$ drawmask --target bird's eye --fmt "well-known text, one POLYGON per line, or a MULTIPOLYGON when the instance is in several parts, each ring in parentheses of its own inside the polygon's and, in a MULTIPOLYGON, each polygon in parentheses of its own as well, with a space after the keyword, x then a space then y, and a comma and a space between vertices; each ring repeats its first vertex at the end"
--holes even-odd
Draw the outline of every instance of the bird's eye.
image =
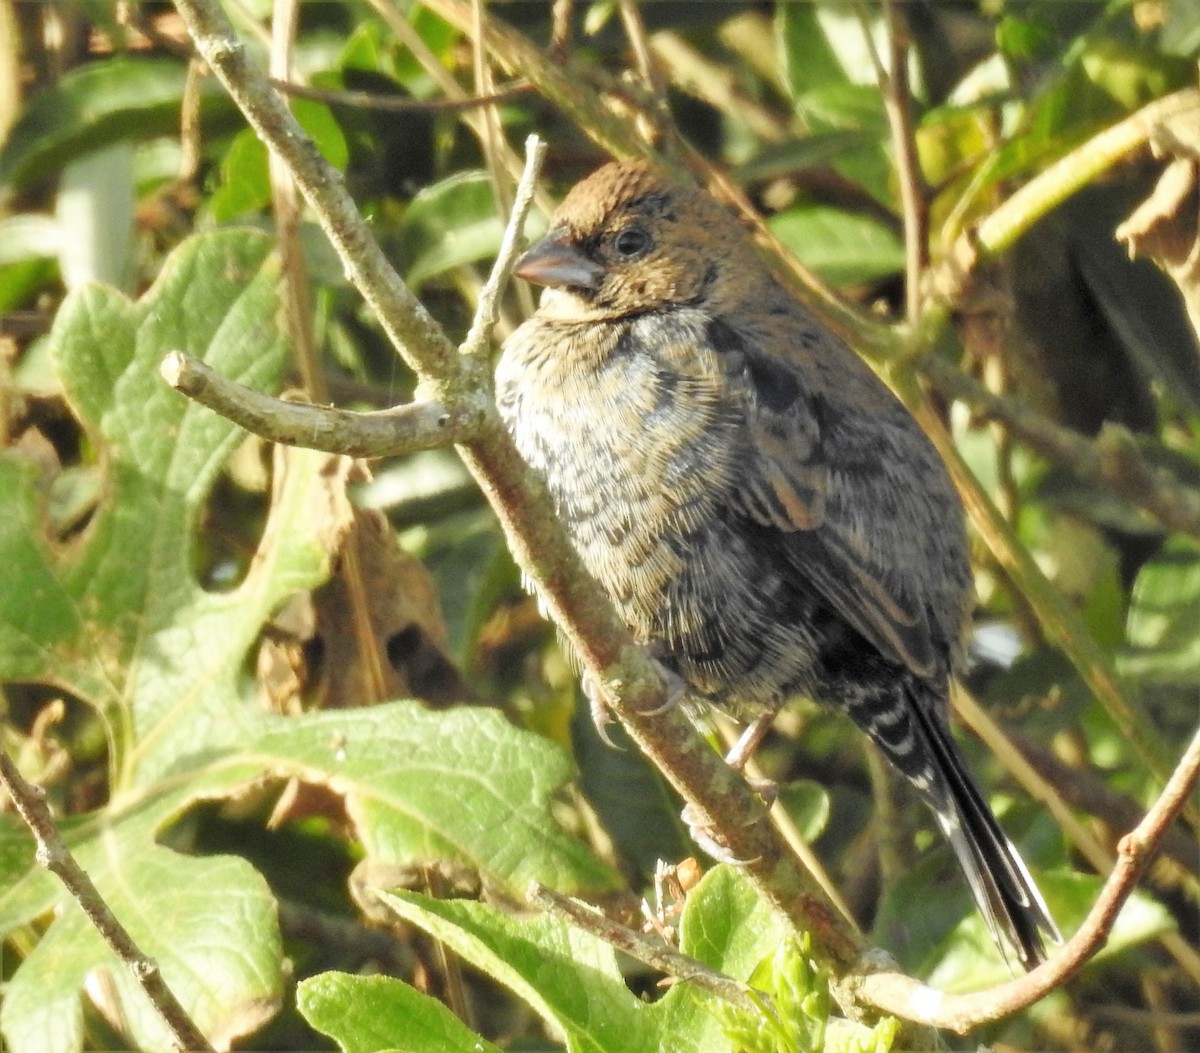
POLYGON ((616 236, 613 243, 617 254, 625 259, 632 259, 641 255, 649 249, 651 240, 649 234, 639 226, 631 226, 623 229, 616 236))

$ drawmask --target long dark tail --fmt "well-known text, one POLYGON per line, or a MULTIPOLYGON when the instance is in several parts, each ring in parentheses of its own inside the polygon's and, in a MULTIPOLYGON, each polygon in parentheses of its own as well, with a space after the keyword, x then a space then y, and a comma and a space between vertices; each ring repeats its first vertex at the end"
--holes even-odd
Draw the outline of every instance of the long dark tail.
POLYGON ((887 758, 919 791, 932 808, 959 861, 977 905, 1001 951, 1007 957, 1006 943, 1013 948, 1025 969, 1032 969, 1047 958, 1043 935, 1061 943, 1060 934, 1019 853, 1003 831, 964 764, 943 717, 945 702, 919 681, 906 679, 902 691, 855 701, 846 708, 852 719, 878 744, 887 758))

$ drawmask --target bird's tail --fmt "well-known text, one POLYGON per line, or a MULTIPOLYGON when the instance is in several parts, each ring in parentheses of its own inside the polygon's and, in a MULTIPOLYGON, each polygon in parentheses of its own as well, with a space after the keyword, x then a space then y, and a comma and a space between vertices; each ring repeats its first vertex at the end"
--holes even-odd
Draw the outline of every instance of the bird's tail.
POLYGON ((893 694, 885 720, 877 708, 869 721, 857 719, 866 707, 849 707, 850 716, 866 730, 895 767, 915 785, 934 812, 959 861, 975 901, 1002 953, 1007 957, 1006 944, 1015 950, 1023 967, 1031 969, 1047 959, 1044 936, 1061 943, 1061 937, 1043 899, 1018 852, 1000 826, 962 760, 944 719, 930 702, 919 699, 919 693, 929 689, 918 683, 906 685, 902 703, 893 694))

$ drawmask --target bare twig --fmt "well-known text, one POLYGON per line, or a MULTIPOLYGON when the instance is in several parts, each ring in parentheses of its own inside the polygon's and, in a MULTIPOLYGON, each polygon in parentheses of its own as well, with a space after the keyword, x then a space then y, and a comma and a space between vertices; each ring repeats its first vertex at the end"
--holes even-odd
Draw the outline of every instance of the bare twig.
POLYGON ((748 995, 746 986, 730 977, 667 945, 658 937, 651 937, 610 919, 596 908, 560 894, 535 881, 530 883, 526 897, 531 904, 559 917, 641 962, 678 980, 690 983, 740 1009, 753 1011, 758 1008, 748 995))
POLYGON ((179 1050, 213 1053, 213 1048, 165 983, 157 963, 142 952, 124 927, 112 912, 87 874, 76 861, 57 830, 40 788, 32 785, 23 778, 6 751, 0 749, 0 782, 8 792, 18 813, 35 838, 37 862, 57 876, 113 952, 128 969, 135 981, 144 991, 171 1034, 174 1046, 179 1050))
POLYGON ((272 77, 271 84, 286 95, 324 103, 328 105, 401 113, 455 113, 513 101, 529 95, 533 90, 532 85, 520 81, 488 94, 458 98, 417 99, 355 90, 318 88, 272 77))
POLYGON ((467 441, 480 432, 480 414, 469 407, 452 409, 435 400, 421 401, 381 411, 359 413, 269 397, 223 377, 203 362, 180 352, 171 352, 159 368, 168 385, 255 434, 275 442, 361 458, 396 456, 467 441))
POLYGON ((894 1015, 948 1029, 962 1034, 985 1022, 999 1019, 1033 1004, 1074 975, 1105 942, 1121 908, 1156 851, 1159 842, 1196 787, 1200 771, 1200 734, 1198 730, 1159 798, 1136 828, 1120 840, 1118 859, 1097 900, 1078 931, 1048 961, 1026 975, 978 993, 950 996, 905 977, 870 975, 855 981, 855 989, 868 1003, 894 1015))
POLYGON ((486 353, 491 335, 499 316, 499 305, 510 279, 513 266, 521 247, 522 231, 536 191, 538 176, 546 154, 546 144, 534 134, 526 142, 526 164, 515 194, 511 213, 493 269, 478 298, 475 316, 471 327, 460 349, 464 355, 477 355, 486 353))
POLYGON ((897 0, 884 0, 883 7, 888 39, 888 65, 886 69, 876 52, 868 20, 863 16, 863 29, 882 92, 896 160, 896 168, 904 218, 906 302, 906 317, 910 326, 915 326, 921 314, 924 274, 929 262, 928 229, 929 216, 928 189, 919 164, 908 74, 909 42, 908 31, 897 0))

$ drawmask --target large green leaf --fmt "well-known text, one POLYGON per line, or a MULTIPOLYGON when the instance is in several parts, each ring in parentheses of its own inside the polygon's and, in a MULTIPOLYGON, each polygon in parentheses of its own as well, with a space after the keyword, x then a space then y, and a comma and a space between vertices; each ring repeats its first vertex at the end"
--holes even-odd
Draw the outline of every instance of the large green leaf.
MULTIPOLYGON (((102 810, 71 829, 69 839, 77 858, 140 948, 158 962, 164 979, 203 1032, 219 1047, 260 1027, 278 1010, 282 994, 281 947, 273 897, 263 878, 245 861, 235 857, 189 858, 155 844, 153 835, 178 805, 178 799, 165 798, 147 805, 102 810)), ((7 1048, 51 1053, 81 1049, 83 1013, 79 994, 86 988, 95 1000, 106 990, 101 975, 113 986, 112 1001, 100 997, 98 1004, 147 1050, 172 1049, 168 1032, 125 966, 120 964, 75 902, 62 895, 56 881, 36 868, 0 894, 0 929, 6 932, 53 905, 60 913, 6 987, 0 1018, 7 1048)))
MULTIPOLYGON (((56 172, 71 159, 121 140, 142 140, 179 133, 181 104, 187 72, 185 63, 176 59, 136 58, 118 55, 84 65, 66 73, 53 85, 31 98, 0 148, 0 185, 22 190, 37 179, 56 172)), ((228 97, 211 78, 202 87, 201 104, 207 132, 219 127, 233 127, 240 119, 228 97)))
POLYGON ((399 1053, 499 1053, 499 1048, 472 1032, 442 1003, 397 980, 383 976, 356 976, 330 972, 303 981, 298 987, 297 1006, 314 1027, 336 1039, 344 1053, 374 1053, 385 1049, 399 1053))
POLYGON ((154 287, 136 304, 111 289, 90 285, 67 299, 52 330, 52 353, 72 407, 102 455, 106 489, 79 546, 61 551, 40 540, 39 501, 31 466, 10 455, 0 460, 0 501, 10 512, 0 524, 0 678, 45 683, 70 692, 97 708, 109 730, 114 792, 146 785, 190 753, 236 741, 243 717, 236 682, 242 659, 268 613, 291 591, 317 583, 327 556, 328 539, 285 528, 320 487, 313 463, 295 468, 280 488, 265 546, 241 586, 221 595, 206 592, 196 581, 188 559, 199 509, 241 430, 211 412, 190 404, 162 382, 157 367, 171 348, 198 355, 224 374, 256 388, 277 384, 285 349, 275 324, 277 268, 268 238, 245 230, 193 239, 171 257, 154 287))
POLYGON ((826 281, 838 285, 870 282, 903 271, 904 249, 897 234, 882 223, 870 217, 824 206, 807 206, 786 211, 771 217, 768 226, 794 254, 826 281))
POLYGON ((268 774, 327 786, 344 797, 347 811, 370 858, 389 865, 450 858, 474 868, 489 883, 519 897, 531 879, 569 890, 610 886, 613 876, 551 818, 552 799, 573 772, 568 758, 549 741, 516 728, 495 711, 473 707, 432 713, 416 702, 399 701, 363 709, 314 713, 297 720, 266 719, 246 731, 240 745, 196 768, 191 792, 205 796, 227 796, 268 774))

